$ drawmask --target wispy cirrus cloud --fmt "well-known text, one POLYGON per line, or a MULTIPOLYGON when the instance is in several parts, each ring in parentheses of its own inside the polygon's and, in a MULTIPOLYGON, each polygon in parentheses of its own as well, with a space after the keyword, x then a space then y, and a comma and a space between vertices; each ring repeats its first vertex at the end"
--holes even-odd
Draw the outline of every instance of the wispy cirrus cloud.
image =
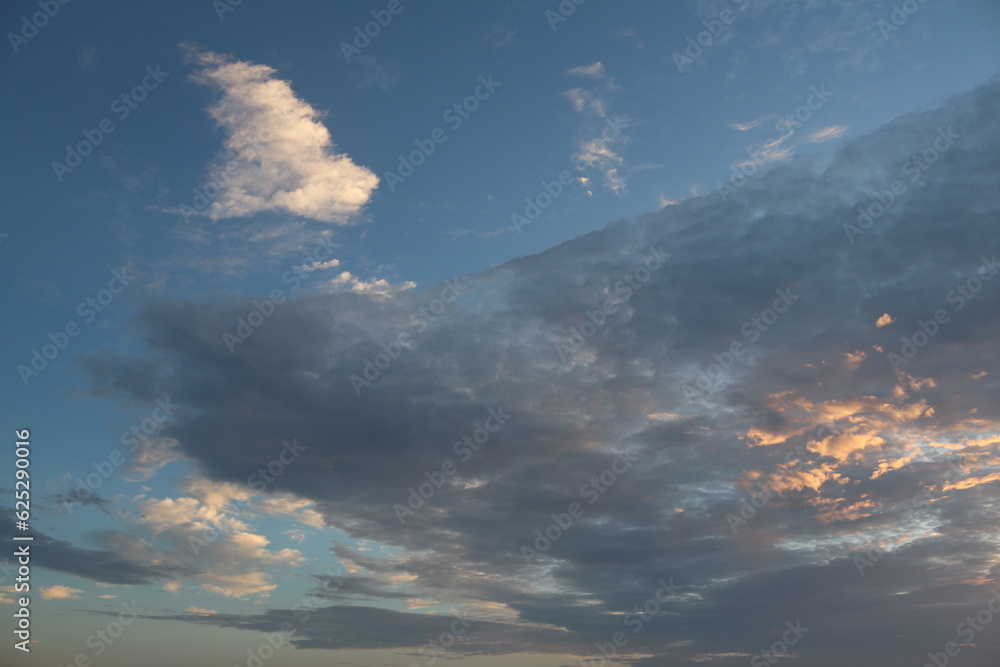
POLYGON ((605 77, 605 70, 604 66, 599 60, 591 64, 576 67, 568 70, 568 74, 598 79, 605 77))
POLYGON ((760 125, 766 118, 762 115, 755 120, 745 123, 741 123, 733 121, 728 123, 729 127, 738 131, 747 131, 760 125))
POLYGON ((834 126, 827 127, 812 133, 807 136, 807 140, 813 143, 821 143, 839 138, 845 134, 849 128, 849 126, 834 125, 834 126))
POLYGON ((788 139, 793 135, 789 133, 750 146, 747 151, 750 157, 737 161, 731 166, 735 169, 754 164, 765 164, 790 159, 795 153, 795 145, 789 145, 788 139))

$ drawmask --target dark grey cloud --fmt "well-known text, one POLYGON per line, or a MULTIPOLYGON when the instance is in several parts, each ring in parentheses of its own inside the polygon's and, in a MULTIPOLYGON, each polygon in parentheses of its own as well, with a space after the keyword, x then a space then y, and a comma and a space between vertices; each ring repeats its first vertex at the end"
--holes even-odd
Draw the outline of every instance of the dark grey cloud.
POLYGON ((88 506, 92 506, 97 508, 106 513, 110 513, 107 507, 114 504, 112 500, 106 498, 95 492, 93 492, 81 498, 74 493, 74 489, 68 489, 63 493, 50 494, 45 497, 45 502, 52 507, 57 508, 62 511, 73 511, 75 505, 88 506))
POLYGON ((377 608, 348 606, 330 606, 312 611, 274 609, 252 616, 225 614, 148 616, 155 619, 170 620, 268 633, 276 632, 285 624, 292 629, 291 642, 298 648, 346 649, 351 648, 425 648, 423 655, 428 658, 450 652, 472 655, 481 654, 505 654, 523 651, 533 645, 550 649, 569 648, 564 633, 551 629, 535 629, 526 634, 524 628, 509 624, 467 619, 439 614, 409 613, 377 608), (451 645, 448 652, 438 648, 436 653, 430 642, 440 639, 441 634, 450 632, 455 636, 444 643, 451 645))
MULTIPOLYGON (((328 523, 354 537, 402 548, 402 556, 380 559, 337 545, 330 557, 360 569, 338 596, 359 605, 328 607, 303 629, 302 647, 405 647, 441 630, 434 616, 360 605, 397 604, 396 591, 496 615, 456 651, 502 654, 521 648, 586 656, 623 626, 623 615, 651 598, 661 578, 672 577, 682 591, 627 644, 635 664, 744 664, 798 618, 811 628, 794 651, 810 665, 912 665, 954 640, 956 623, 983 606, 998 572, 995 507, 1000 386, 996 370, 1000 280, 988 282, 960 308, 948 296, 1000 250, 1000 79, 930 111, 903 116, 846 145, 821 172, 805 159, 752 178, 732 194, 700 196, 462 279, 464 294, 420 329, 411 317, 440 294, 440 286, 378 298, 357 294, 312 295, 287 302, 231 354, 221 336, 253 307, 250 301, 151 304, 135 326, 149 348, 146 357, 90 356, 85 362, 98 390, 146 403, 166 394, 181 408, 164 430, 211 480, 243 483, 293 436, 309 449, 268 488, 314 500, 328 523), (595 327, 568 357, 558 350, 660 246, 672 256, 595 327), (533 566, 527 566, 520 550, 575 501, 586 510, 533 566), (941 308, 951 317, 913 358, 895 370, 886 357, 941 308), (394 509, 449 458, 457 472, 402 524, 394 509), (844 229, 899 179, 906 189, 852 244, 844 229), (413 339, 359 394, 350 380, 402 332, 413 339), (466 461, 452 447, 482 425, 492 407, 512 416, 466 461), (637 461, 590 504, 580 487, 601 474, 621 451, 633 452, 637 461), (735 340, 746 349, 708 391, 690 390, 735 340), (729 524, 760 481, 775 491, 734 534, 729 524), (957 136, 915 180, 905 169, 915 155, 930 154, 942 130, 957 136), (854 556, 883 544, 886 554, 859 576, 854 556), (796 297, 775 322, 766 313, 782 289, 796 297)), ((176 617, 186 621, 273 631, 285 611, 252 616, 176 617)), ((962 650, 962 663, 974 667, 991 664, 995 633, 962 650)))
POLYGON ((330 599, 355 600, 388 599, 404 600, 416 597, 410 594, 388 590, 384 587, 384 582, 376 577, 357 576, 351 577, 337 577, 330 575, 315 575, 316 579, 327 587, 318 589, 316 595, 330 599))
MULTIPOLYGON (((33 528, 31 532, 33 539, 29 544, 31 565, 55 571, 63 572, 102 583, 128 585, 137 585, 159 583, 180 576, 190 576, 195 573, 194 569, 167 565, 163 566, 149 564, 129 553, 114 549, 107 550, 82 548, 64 540, 57 539, 33 528)), ((6 516, 13 516, 14 512, 12 508, 0 506, 6 516)), ((12 520, 8 525, 8 534, 16 534, 12 520)), ((111 534, 102 536, 115 540, 111 534)))

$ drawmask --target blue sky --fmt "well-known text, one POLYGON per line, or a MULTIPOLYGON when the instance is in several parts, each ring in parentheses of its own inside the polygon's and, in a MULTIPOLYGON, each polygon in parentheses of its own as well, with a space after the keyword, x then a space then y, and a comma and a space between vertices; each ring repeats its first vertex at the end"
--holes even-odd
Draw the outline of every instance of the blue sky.
MULTIPOLYGON (((447 654, 472 664, 574 665, 591 656, 672 575, 679 591, 615 653, 625 665, 753 663, 800 616, 814 624, 793 652, 803 664, 916 665, 954 636, 952 619, 982 607, 995 584, 997 437, 995 358, 996 284, 967 282, 989 273, 997 238, 996 159, 1000 8, 986 1, 721 0, 716 2, 315 3, 9 3, 2 9, 6 220, 0 228, 6 307, 4 429, 31 429, 32 652, 0 646, 4 662, 63 665, 83 654, 96 664, 129 665, 140 650, 150 664, 241 664, 304 598, 320 608, 266 664, 427 665, 417 649, 461 617, 472 619, 447 654), (522 549, 576 501, 586 510, 534 565, 522 549), (145 609, 99 657, 86 640, 132 601, 145 609), (727 519, 764 480, 776 491, 744 529, 727 519), (865 576, 855 571, 859 549, 888 548, 865 576), (901 341, 922 329, 929 342, 908 359, 901 341), (418 509, 405 503, 425 481, 435 487, 418 509), (622 450, 637 453, 635 468, 609 468, 622 450), (608 468, 617 482, 580 486, 608 468), (797 445, 807 461, 784 458, 797 445)), ((992 625, 961 645, 963 665, 989 664, 1000 642, 992 625)), ((3 453, 5 510, 14 510, 14 445, 3 453)), ((14 574, 0 572, 0 604, 15 610, 14 574)))

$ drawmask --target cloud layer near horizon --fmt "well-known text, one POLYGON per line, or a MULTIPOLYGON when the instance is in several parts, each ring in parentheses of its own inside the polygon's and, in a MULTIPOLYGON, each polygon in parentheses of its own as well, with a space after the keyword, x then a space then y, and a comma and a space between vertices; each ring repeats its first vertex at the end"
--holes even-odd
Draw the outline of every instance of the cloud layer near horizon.
MULTIPOLYGON (((447 628, 450 618, 391 609, 402 599, 414 610, 428 600, 489 619, 452 650, 471 653, 543 652, 587 656, 624 626, 622 616, 654 595, 660 579, 672 578, 681 592, 627 644, 632 665, 743 665, 798 618, 811 629, 794 651, 815 667, 915 664, 955 639, 955 624, 984 605, 1000 572, 996 500, 1000 423, 996 333, 1000 328, 1000 280, 979 281, 975 295, 955 297, 996 254, 1000 216, 1000 81, 996 80, 933 111, 907 115, 847 144, 820 175, 801 159, 752 178, 731 192, 694 198, 457 281, 455 303, 436 302, 444 290, 405 291, 377 299, 365 294, 314 295, 288 302, 231 355, 221 336, 250 305, 243 301, 152 303, 138 324, 150 354, 143 359, 104 355, 84 359, 98 387, 144 403, 166 394, 182 408, 164 432, 210 481, 242 484, 293 436, 310 448, 268 488, 312 501, 326 523, 355 537, 402 548, 401 555, 378 559, 337 545, 331 551, 351 572, 334 605, 300 630, 299 647, 404 647, 447 628), (530 566, 521 550, 575 501, 586 511, 530 566), (449 458, 458 470, 403 523, 396 508, 449 458), (910 359, 894 368, 888 357, 941 309, 950 316, 910 359), (634 452, 637 461, 590 504, 581 487, 610 467, 622 450, 634 452), (455 446, 500 408, 511 416, 465 461, 455 446), (397 340, 394 360, 367 375, 371 385, 350 381, 397 340), (873 207, 897 179, 904 188, 881 214, 873 207), (774 495, 760 507, 744 509, 759 483, 774 495), (652 249, 672 253, 665 265, 644 274, 652 249), (861 577, 855 557, 883 550, 861 577), (860 209, 874 212, 868 228, 857 227, 860 209), (743 346, 729 364, 733 341, 743 346)), ((274 631, 289 612, 274 609, 258 616, 198 615, 176 617, 189 622, 274 631)), ((208 63, 227 86, 275 86, 256 65, 208 63)), ((986 634, 962 653, 968 667, 989 665, 997 641, 986 634)), ((363 203, 361 195, 335 199, 347 208, 363 203)))

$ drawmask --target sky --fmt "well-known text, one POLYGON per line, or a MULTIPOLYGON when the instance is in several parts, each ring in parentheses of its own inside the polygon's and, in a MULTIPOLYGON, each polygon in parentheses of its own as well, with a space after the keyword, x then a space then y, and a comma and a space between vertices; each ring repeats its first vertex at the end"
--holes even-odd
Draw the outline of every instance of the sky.
POLYGON ((7 529, 0 557, 1 663, 15 665, 176 666, 647 666, 995 666, 1000 643, 1000 382, 997 375, 1000 279, 1000 6, 986 0, 793 0, 430 2, 399 0, 330 3, 206 0, 159 3, 10 1, 0 11, 4 206, 0 234, 4 334, 0 506, 7 529))

